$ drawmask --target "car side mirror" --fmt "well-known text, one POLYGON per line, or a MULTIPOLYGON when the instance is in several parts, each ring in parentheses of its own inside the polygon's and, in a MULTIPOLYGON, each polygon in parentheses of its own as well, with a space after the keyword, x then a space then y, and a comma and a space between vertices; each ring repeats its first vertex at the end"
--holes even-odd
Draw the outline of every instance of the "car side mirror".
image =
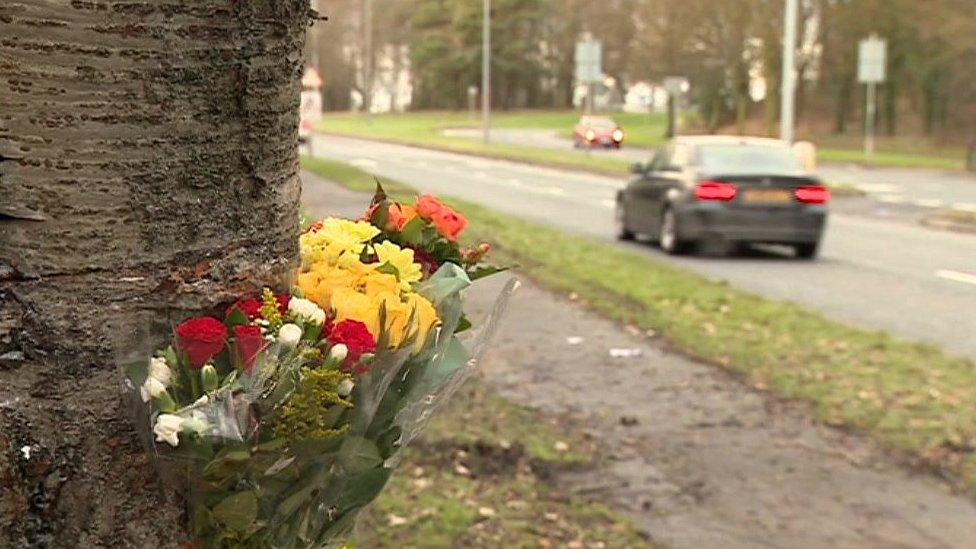
POLYGON ((630 165, 630 173, 635 174, 643 174, 647 172, 647 166, 641 162, 637 162, 630 165))

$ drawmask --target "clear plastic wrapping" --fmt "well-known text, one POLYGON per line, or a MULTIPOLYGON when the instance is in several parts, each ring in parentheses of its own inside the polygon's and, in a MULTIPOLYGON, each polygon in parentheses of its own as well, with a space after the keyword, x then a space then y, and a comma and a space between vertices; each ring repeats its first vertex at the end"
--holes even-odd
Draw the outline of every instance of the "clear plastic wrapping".
POLYGON ((200 361, 177 345, 156 352, 149 359, 123 360, 121 366, 139 430, 167 486, 180 490, 186 496, 190 532, 201 547, 327 547, 341 544, 350 536, 359 513, 379 495, 402 457, 404 447, 421 433, 432 413, 471 375, 496 328, 499 317, 519 283, 513 278, 501 291, 492 310, 476 328, 469 329, 462 310, 464 290, 472 283, 466 271, 453 263, 444 263, 433 275, 417 285, 416 291, 435 306, 439 322, 422 341, 396 347, 385 345, 382 333, 374 355, 364 355, 355 373, 339 366, 345 355, 316 341, 322 326, 285 309, 282 321, 292 323, 302 334, 296 345, 283 335, 268 337, 254 356, 247 354, 245 330, 238 330, 241 317, 236 310, 224 322, 231 335, 204 367, 185 366, 200 361), (227 361, 223 371, 210 365, 227 361), (191 404, 182 404, 201 393, 191 404))

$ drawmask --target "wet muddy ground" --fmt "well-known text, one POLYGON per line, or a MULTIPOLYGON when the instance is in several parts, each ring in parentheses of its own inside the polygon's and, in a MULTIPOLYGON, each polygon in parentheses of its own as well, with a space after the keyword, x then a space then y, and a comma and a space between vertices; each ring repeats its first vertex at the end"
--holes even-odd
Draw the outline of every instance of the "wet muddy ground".
MULTIPOLYGON (((508 399, 562 418, 575 428, 583 428, 603 450, 603 457, 590 469, 560 474, 557 479, 567 491, 609 503, 627 512, 654 542, 680 547, 976 547, 976 504, 931 474, 911 470, 861 436, 815 423, 803 404, 786 402, 748 386, 722 369, 663 352, 660 342, 596 315, 577 303, 526 282, 517 294, 484 363, 482 377, 508 399)), ((315 214, 359 215, 366 196, 348 192, 316 179, 314 186, 306 185, 305 204, 315 214)), ((472 308, 484 311, 505 280, 502 276, 480 282, 470 293, 472 308)))

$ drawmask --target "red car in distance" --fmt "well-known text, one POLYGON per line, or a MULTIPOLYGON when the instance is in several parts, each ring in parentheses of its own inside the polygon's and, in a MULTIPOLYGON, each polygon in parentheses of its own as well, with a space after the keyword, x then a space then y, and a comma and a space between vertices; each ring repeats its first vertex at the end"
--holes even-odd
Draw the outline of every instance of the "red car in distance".
POLYGON ((594 147, 619 148, 624 140, 625 134, 622 128, 610 118, 602 116, 583 116, 575 127, 573 137, 574 147, 579 148, 594 147))

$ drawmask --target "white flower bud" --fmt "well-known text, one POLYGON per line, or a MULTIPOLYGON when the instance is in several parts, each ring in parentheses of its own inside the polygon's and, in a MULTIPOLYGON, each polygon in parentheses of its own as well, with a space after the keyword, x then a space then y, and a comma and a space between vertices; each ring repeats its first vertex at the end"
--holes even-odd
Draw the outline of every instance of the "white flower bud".
POLYGON ((153 398, 157 397, 166 392, 166 387, 164 384, 154 377, 148 377, 140 389, 140 392, 143 402, 148 402, 153 398))
POLYGON ((336 362, 341 362, 345 360, 348 354, 348 347, 344 344, 335 344, 331 349, 329 355, 330 359, 336 362))
POLYGON ((337 394, 341 397, 346 397, 350 395, 355 385, 351 379, 343 379, 338 386, 337 394))
POLYGON ((323 324, 326 317, 326 312, 313 302, 307 299, 292 297, 289 302, 288 310, 293 313, 306 319, 316 324, 323 324))
POLYGON ((162 384, 167 387, 171 384, 172 373, 165 359, 160 357, 153 357, 150 361, 148 376, 156 379, 162 384))
POLYGON ((278 340, 283 347, 288 348, 296 348, 302 336, 302 329, 294 324, 288 323, 281 326, 278 333, 278 340))
POLYGON ((153 432, 156 436, 156 442, 165 442, 174 447, 178 446, 179 440, 178 435, 185 420, 179 416, 171 414, 162 414, 158 416, 153 432))
POLYGON ((206 405, 209 403, 209 396, 205 394, 202 396, 193 403, 193 406, 197 406, 206 405))

